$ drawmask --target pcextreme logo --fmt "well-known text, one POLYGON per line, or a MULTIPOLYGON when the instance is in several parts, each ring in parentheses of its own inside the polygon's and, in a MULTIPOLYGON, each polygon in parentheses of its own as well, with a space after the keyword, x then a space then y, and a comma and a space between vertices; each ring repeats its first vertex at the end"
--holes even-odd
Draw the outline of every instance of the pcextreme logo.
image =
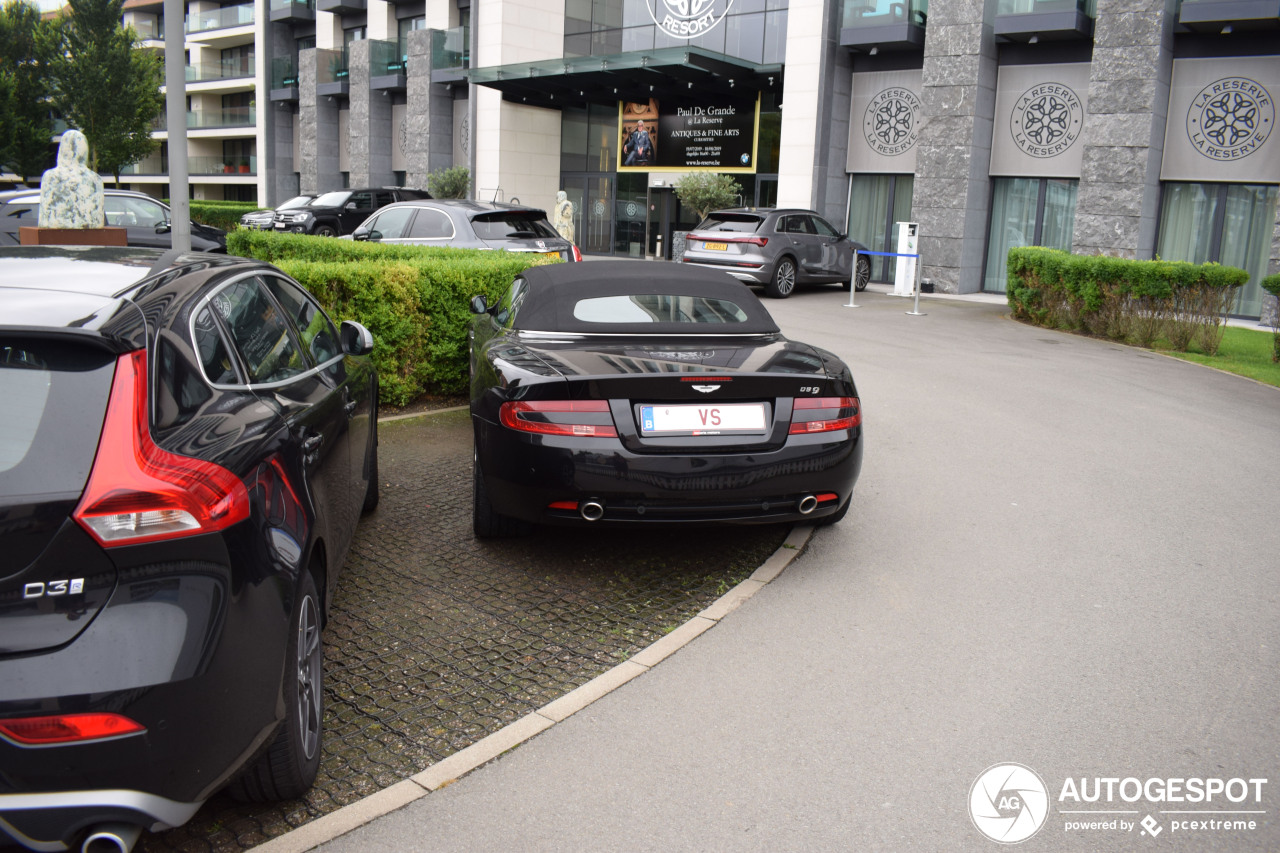
MULTIPOLYGON (((1208 834, 1221 837, 1256 831, 1267 812, 1263 802, 1267 778, 1245 777, 1163 777, 1110 776, 1104 777, 1065 777, 1059 789, 1056 810, 1064 832, 1096 839, 1096 833, 1136 833, 1140 838, 1153 839, 1168 829, 1171 837, 1208 834)), ((1015 844, 1029 839, 1050 822, 1051 801, 1048 788, 1038 772, 1018 763, 1000 763, 983 770, 970 787, 968 806, 973 825, 990 840, 1004 844, 1015 844)))

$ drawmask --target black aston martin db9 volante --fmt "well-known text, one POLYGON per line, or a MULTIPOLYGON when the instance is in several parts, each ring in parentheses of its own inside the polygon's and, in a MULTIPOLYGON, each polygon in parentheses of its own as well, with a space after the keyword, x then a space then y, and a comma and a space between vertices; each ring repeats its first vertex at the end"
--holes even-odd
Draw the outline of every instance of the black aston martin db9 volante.
POLYGON ((353 322, 333 325, 308 293, 272 266, 225 255, 119 248, 0 248, 0 677, 0 840, 36 849, 128 849, 140 829, 181 825, 214 793, 225 787, 245 799, 296 798, 312 785, 320 761, 322 657, 320 629, 360 513, 377 503, 376 380, 370 332, 353 322))
POLYGON ((685 266, 608 261, 535 267, 522 272, 495 306, 475 296, 471 348, 471 414, 475 433, 474 528, 479 537, 515 536, 533 524, 750 523, 808 520, 822 525, 837 522, 846 514, 862 460, 860 403, 850 369, 834 354, 784 337, 757 297, 725 273, 685 266))

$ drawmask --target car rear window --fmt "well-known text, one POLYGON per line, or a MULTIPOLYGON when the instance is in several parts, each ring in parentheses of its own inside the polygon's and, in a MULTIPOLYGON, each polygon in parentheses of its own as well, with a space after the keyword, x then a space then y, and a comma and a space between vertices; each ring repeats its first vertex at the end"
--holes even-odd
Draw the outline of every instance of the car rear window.
POLYGON ((752 233, 758 229, 763 220, 760 216, 753 214, 741 214, 722 213, 709 215, 695 230, 702 231, 726 231, 752 233))
POLYGON ((0 337, 0 399, 4 400, 5 415, 0 420, 0 500, 16 497, 65 493, 76 494, 82 490, 94 460, 115 366, 115 357, 100 349, 55 341, 0 337))
POLYGON ((506 213, 500 212, 483 214, 472 219, 472 225, 477 237, 482 240, 502 239, 557 238, 558 234, 542 216, 525 213, 506 213))
POLYGON ((739 324, 747 322, 748 317, 745 311, 735 303, 724 299, 690 295, 634 294, 593 297, 577 300, 573 310, 574 318, 585 322, 628 325, 656 323, 671 324, 739 324))

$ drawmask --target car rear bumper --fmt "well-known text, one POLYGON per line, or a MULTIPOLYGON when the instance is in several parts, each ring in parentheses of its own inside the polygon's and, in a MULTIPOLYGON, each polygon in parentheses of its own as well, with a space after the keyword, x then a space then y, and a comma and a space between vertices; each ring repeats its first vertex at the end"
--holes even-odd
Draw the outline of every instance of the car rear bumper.
POLYGON ((644 454, 629 452, 618 439, 527 436, 477 418, 477 454, 490 501, 497 513, 531 522, 558 525, 606 525, 705 523, 764 523, 814 521, 836 512, 850 497, 862 466, 861 428, 810 436, 791 436, 780 449, 765 452, 644 454), (589 501, 599 504, 604 513, 597 520, 586 521, 580 504, 589 501), (801 507, 806 497, 834 494, 806 513, 801 507))
POLYGON ((718 263, 713 259, 708 260, 687 255, 681 260, 685 263, 695 265, 701 268, 717 269, 727 273, 736 279, 751 284, 765 285, 771 280, 772 269, 766 265, 746 266, 718 263))
POLYGON ((181 825, 191 818, 202 804, 177 802, 156 795, 134 790, 83 790, 13 794, 0 794, 0 840, 15 843, 34 850, 55 851, 70 849, 95 828, 107 825, 139 826, 157 831, 181 825))

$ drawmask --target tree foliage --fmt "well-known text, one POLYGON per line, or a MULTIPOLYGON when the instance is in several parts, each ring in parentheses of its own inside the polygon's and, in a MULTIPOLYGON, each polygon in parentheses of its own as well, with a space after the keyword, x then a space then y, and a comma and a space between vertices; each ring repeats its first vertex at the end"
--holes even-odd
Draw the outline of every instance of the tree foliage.
POLYGON ((435 170, 428 175, 427 188, 432 197, 446 199, 464 199, 468 197, 470 184, 470 173, 468 168, 461 166, 435 170))
POLYGON ((28 180, 38 178, 54 161, 50 71, 50 63, 58 46, 60 30, 57 20, 44 20, 35 6, 18 0, 9 0, 0 9, 0 129, 0 167, 28 180))
POLYGON ((713 210, 737 205, 742 188, 735 179, 728 175, 704 172, 692 172, 679 179, 674 186, 677 197, 683 206, 696 212, 700 221, 713 210))
POLYGON ((112 174, 118 184, 120 169, 144 158, 156 145, 151 137, 152 123, 164 108, 164 98, 159 89, 164 82, 163 59, 157 53, 136 49, 138 38, 132 27, 121 26, 123 0, 69 0, 69 15, 65 21, 61 49, 51 65, 57 91, 56 100, 67 123, 85 133, 91 149, 91 169, 112 174))

